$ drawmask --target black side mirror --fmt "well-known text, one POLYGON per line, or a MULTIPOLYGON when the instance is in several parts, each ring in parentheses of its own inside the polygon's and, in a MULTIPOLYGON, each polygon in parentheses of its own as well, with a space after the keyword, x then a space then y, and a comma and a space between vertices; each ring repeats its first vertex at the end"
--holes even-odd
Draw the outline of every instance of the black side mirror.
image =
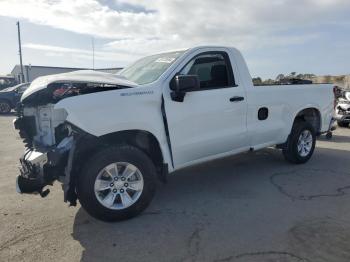
POLYGON ((170 89, 174 92, 171 92, 171 96, 172 100, 179 102, 183 102, 186 92, 196 91, 200 90, 200 83, 199 79, 197 75, 176 75, 171 82, 170 87, 170 89))

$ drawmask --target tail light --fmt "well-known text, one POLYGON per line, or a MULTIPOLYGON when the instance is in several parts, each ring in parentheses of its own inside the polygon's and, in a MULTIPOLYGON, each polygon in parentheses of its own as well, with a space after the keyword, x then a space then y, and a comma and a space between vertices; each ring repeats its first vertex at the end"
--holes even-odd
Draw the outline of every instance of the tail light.
POLYGON ((338 87, 336 86, 334 86, 333 89, 334 101, 333 99, 334 104, 333 107, 334 105, 334 109, 336 109, 337 101, 337 91, 338 87))

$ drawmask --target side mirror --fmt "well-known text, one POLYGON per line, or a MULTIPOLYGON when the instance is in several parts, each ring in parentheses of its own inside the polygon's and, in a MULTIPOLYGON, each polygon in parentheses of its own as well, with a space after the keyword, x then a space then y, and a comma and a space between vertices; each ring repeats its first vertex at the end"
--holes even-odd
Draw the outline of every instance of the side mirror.
POLYGON ((176 75, 171 82, 170 87, 171 91, 172 90, 171 94, 171 98, 175 101, 179 102, 183 102, 186 92, 196 91, 200 90, 200 83, 199 79, 197 75, 176 75))

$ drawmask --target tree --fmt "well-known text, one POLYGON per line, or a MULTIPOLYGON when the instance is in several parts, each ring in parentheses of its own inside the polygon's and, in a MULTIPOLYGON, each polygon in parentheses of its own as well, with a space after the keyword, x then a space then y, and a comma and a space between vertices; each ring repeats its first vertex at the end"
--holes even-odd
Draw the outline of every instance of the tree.
POLYGON ((254 78, 252 80, 254 85, 261 85, 262 83, 262 79, 259 77, 254 78))
POLYGON ((297 73, 295 72, 291 72, 289 75, 290 78, 295 78, 297 73))
POLYGON ((275 80, 269 79, 266 80, 262 82, 264 83, 262 84, 267 85, 272 85, 276 84, 275 80))
POLYGON ((280 74, 276 77, 276 81, 278 81, 278 82, 284 79, 285 79, 285 75, 284 74, 280 74))

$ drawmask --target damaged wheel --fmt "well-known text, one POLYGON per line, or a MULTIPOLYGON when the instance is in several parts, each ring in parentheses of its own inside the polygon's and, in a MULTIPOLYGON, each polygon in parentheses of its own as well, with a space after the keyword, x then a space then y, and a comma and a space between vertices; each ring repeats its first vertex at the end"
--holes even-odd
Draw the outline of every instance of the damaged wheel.
POLYGON ((142 212, 149 204, 154 196, 156 185, 156 172, 152 161, 147 155, 137 148, 127 145, 123 145, 102 150, 93 156, 84 167, 79 177, 77 189, 78 197, 81 204, 88 213, 96 218, 106 221, 117 221, 127 219, 135 216, 142 212))

